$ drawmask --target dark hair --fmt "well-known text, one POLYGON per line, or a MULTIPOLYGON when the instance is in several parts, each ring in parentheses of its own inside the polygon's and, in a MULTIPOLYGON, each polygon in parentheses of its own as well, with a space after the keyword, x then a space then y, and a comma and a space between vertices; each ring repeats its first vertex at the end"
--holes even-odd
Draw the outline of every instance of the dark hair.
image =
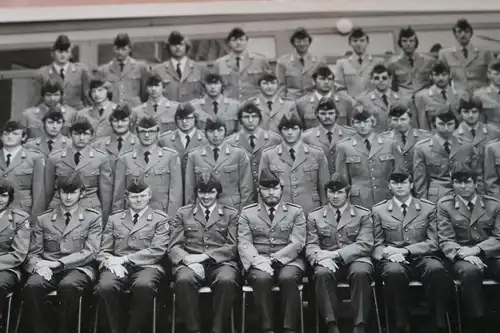
POLYGON ((0 181, 0 194, 8 193, 9 198, 8 202, 7 207, 13 202, 14 198, 14 191, 15 191, 14 187, 11 182, 7 179, 5 178, 1 178, 0 181))
POLYGON ((358 39, 366 36, 367 40, 368 41, 369 41, 369 37, 362 28, 358 27, 354 27, 351 31, 348 38, 348 42, 351 43, 351 40, 354 39, 358 39))
POLYGON ((205 132, 208 131, 214 131, 219 129, 222 127, 227 133, 227 129, 226 125, 220 118, 216 117, 217 118, 208 118, 206 121, 205 128, 205 132))
POLYGON ((95 77, 91 79, 89 86, 89 90, 88 95, 91 100, 93 100, 92 95, 92 90, 97 88, 104 87, 107 91, 107 98, 108 100, 112 100, 113 96, 113 92, 110 83, 99 77, 95 77))
POLYGON ((58 50, 59 51, 65 51, 71 48, 71 42, 69 38, 65 35, 59 35, 55 41, 53 45, 52 50, 54 51, 58 50))
POLYGON ((456 33, 456 30, 459 29, 464 31, 469 30, 470 30, 471 33, 474 33, 473 27, 470 24, 465 18, 461 18, 463 19, 459 19, 453 27, 452 29, 453 33, 456 33))
POLYGON ((246 34, 245 31, 240 27, 235 27, 229 32, 225 40, 227 44, 232 38, 236 38, 237 39, 247 35, 246 34))
POLYGON ((183 34, 178 31, 172 31, 169 36, 166 43, 167 51, 168 56, 171 57, 170 51, 169 47, 173 45, 178 45, 184 42, 186 47, 186 54, 190 51, 191 47, 191 43, 183 34))
POLYGON ((110 122, 114 119, 118 120, 122 120, 131 116, 132 112, 131 107, 127 104, 120 104, 116 106, 116 107, 109 116, 109 120, 110 122))
POLYGON ((374 74, 380 74, 386 72, 388 73, 389 77, 392 77, 392 74, 386 66, 381 64, 378 64, 374 66, 370 74, 371 78, 374 74))
POLYGON ((402 46, 401 45, 402 38, 409 38, 415 36, 416 38, 416 43, 415 47, 418 48, 419 42, 418 36, 411 26, 406 27, 408 28, 403 28, 399 31, 398 40, 398 45, 401 49, 402 46))
POLYGON ((93 135, 94 131, 94 129, 91 123, 87 120, 78 120, 78 121, 72 124, 69 130, 70 134, 74 132, 78 134, 81 134, 87 132, 85 131, 90 131, 93 135))
POLYGON ((59 107, 51 107, 47 113, 46 113, 42 119, 42 123, 45 123, 49 119, 56 121, 62 120, 64 124, 65 121, 64 116, 59 107))
POLYGON ((195 194, 199 191, 203 193, 211 192, 215 188, 217 192, 217 197, 219 197, 222 192, 222 186, 219 180, 213 175, 211 173, 209 179, 204 179, 203 175, 197 182, 195 186, 195 194))
POLYGON ((139 127, 144 128, 152 128, 158 125, 157 121, 154 118, 146 116, 144 117, 143 117, 136 123, 137 132, 139 127))
POLYGON ((46 93, 51 93, 53 94, 59 92, 63 95, 63 89, 62 85, 58 82, 51 80, 49 80, 42 85, 41 92, 41 96, 44 97, 46 93))
POLYGON ((148 77, 146 81, 146 85, 147 87, 152 86, 161 85, 159 84, 163 85, 163 81, 161 77, 158 75, 153 75, 149 77, 148 77))
POLYGON ((246 113, 258 115, 259 119, 260 117, 259 124, 262 120, 262 113, 259 107, 252 101, 247 101, 239 108, 238 113, 238 119, 241 123, 243 113, 245 112, 246 113))
POLYGON ((86 190, 85 189, 85 185, 81 178, 81 174, 79 172, 75 173, 70 176, 65 177, 61 177, 57 179, 57 190, 61 191, 65 193, 72 193, 78 190, 79 189, 82 191, 86 190))
POLYGON ((290 42, 293 46, 295 38, 296 39, 309 39, 309 43, 311 43, 313 39, 312 37, 306 29, 302 27, 298 27, 293 33, 290 38, 290 42))
POLYGON ((128 46, 132 47, 132 43, 130 38, 128 34, 126 33, 119 33, 115 38, 113 44, 114 46, 118 48, 122 48, 128 46))
POLYGON ((276 75, 272 73, 265 73, 259 77, 258 82, 259 87, 261 83, 263 81, 270 82, 275 81, 279 81, 276 75))
POLYGON ((285 115, 282 117, 278 125, 278 130, 281 132, 283 128, 292 128, 296 126, 297 126, 302 130, 304 130, 304 126, 302 122, 298 117, 297 115, 293 114, 292 114, 290 118, 285 115))
POLYGON ((317 80, 315 79, 319 76, 326 78, 330 76, 334 76, 334 74, 331 69, 327 66, 321 66, 317 68, 312 75, 313 80, 317 80))
POLYGON ((480 113, 483 109, 483 105, 482 100, 476 97, 473 97, 468 100, 462 98, 460 99, 458 109, 459 113, 463 112, 462 111, 462 110, 466 110, 477 109, 480 113))

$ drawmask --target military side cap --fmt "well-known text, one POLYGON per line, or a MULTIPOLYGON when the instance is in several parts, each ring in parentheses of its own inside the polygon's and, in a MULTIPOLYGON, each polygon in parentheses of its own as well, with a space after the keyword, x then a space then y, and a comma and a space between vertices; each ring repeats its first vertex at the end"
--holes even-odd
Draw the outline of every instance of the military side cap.
POLYGON ((282 117, 278 125, 278 128, 280 131, 284 128, 289 128, 289 129, 293 128, 297 125, 300 129, 304 129, 304 126, 302 122, 298 117, 296 114, 292 114, 289 118, 285 115, 282 117))
POLYGON ((432 68, 431 73, 434 74, 450 73, 450 69, 445 63, 441 62, 437 62, 432 68))
POLYGON ((10 120, 6 122, 2 129, 3 132, 12 132, 18 130, 23 130, 26 128, 19 122, 14 120, 10 120))
POLYGON ((409 108, 403 105, 399 104, 394 104, 396 105, 392 105, 389 112, 389 116, 392 117, 400 117, 407 112, 409 112, 409 108))
POLYGON ((55 41, 53 45, 53 50, 65 51, 69 49, 71 47, 71 43, 69 38, 65 35, 59 35, 55 41))
POLYGON ((157 74, 150 76, 146 81, 146 86, 154 86, 162 84, 163 82, 162 78, 157 74))
POLYGON ((136 179, 127 187, 127 191, 130 193, 141 193, 145 191, 145 190, 149 188, 149 184, 145 181, 142 179, 136 179))
POLYGON ((479 111, 481 111, 483 107, 483 103, 480 99, 476 97, 473 97, 468 100, 466 99, 460 99, 458 110, 469 110, 476 109, 479 111))
POLYGON ((168 44, 173 45, 178 45, 182 43, 185 39, 184 35, 178 31, 172 31, 169 36, 167 42, 168 44))
POLYGON ((259 181, 259 185, 265 187, 269 188, 274 187, 280 185, 280 180, 278 176, 273 172, 269 169, 263 169, 260 174, 259 181))
POLYGON ((448 110, 446 111, 441 113, 437 113, 436 116, 436 117, 445 122, 448 122, 453 120, 457 121, 457 120, 454 113, 450 110, 448 110))
POLYGON ((453 164, 452 169, 451 176, 452 180, 465 181, 466 181, 470 178, 474 179, 474 181, 477 177, 477 174, 475 170, 471 169, 470 167, 465 164, 461 162, 457 162, 453 164))
POLYGON ((219 74, 211 73, 210 73, 205 76, 204 81, 206 83, 223 83, 223 78, 219 74))
POLYGON ((106 88, 108 91, 112 89, 110 82, 106 81, 101 75, 95 74, 91 79, 89 86, 90 90, 102 87, 106 88))
POLYGON ((110 118, 112 118, 118 120, 122 120, 127 118, 130 117, 130 116, 132 112, 128 104, 120 104, 113 110, 110 116, 110 118))
POLYGON ((349 186, 349 184, 346 179, 343 178, 340 174, 336 173, 334 173, 330 178, 329 182, 325 184, 324 189, 325 187, 325 190, 329 189, 334 192, 341 190, 349 186))
POLYGON ((432 45, 429 51, 430 52, 438 52, 443 48, 441 44, 439 43, 435 43, 437 44, 432 45))
POLYGON ((64 116, 59 107, 50 107, 48 112, 46 113, 42 119, 42 122, 44 122, 48 119, 50 119, 54 121, 64 120, 64 116))
POLYGON ((240 27, 235 27, 229 32, 226 38, 226 42, 229 41, 234 38, 237 39, 238 39, 246 35, 245 31, 240 27))
POLYGON ((126 33, 119 33, 116 37, 113 43, 114 46, 120 48, 126 47, 127 46, 131 46, 131 40, 128 34, 126 33))
POLYGON ((336 109, 336 106, 334 102, 331 98, 322 98, 319 102, 319 103, 316 109, 316 112, 320 111, 324 111, 336 109))
POLYGON ((389 180, 392 181, 399 183, 401 183, 408 179, 410 176, 410 175, 407 171, 400 169, 393 169, 389 175, 389 180))
POLYGON ((94 130, 92 125, 89 121, 85 120, 81 120, 72 124, 69 130, 70 132, 74 132, 79 134, 89 131, 93 132, 93 130, 94 130))
POLYGON ((264 73, 259 79, 258 84, 259 84, 263 81, 269 82, 278 81, 278 79, 276 75, 272 73, 264 73))
POLYGON ((222 128, 226 129, 226 125, 221 119, 217 117, 215 118, 209 117, 206 121, 205 127, 205 131, 214 131, 219 129, 222 128))
POLYGON ((183 119, 195 113, 195 109, 191 103, 180 103, 177 107, 174 117, 175 118, 179 118, 183 119))
POLYGON ((364 108, 365 107, 358 106, 356 109, 352 118, 354 120, 360 121, 364 121, 370 118, 372 115, 369 111, 364 108))
POLYGON ((70 193, 74 192, 79 189, 82 190, 86 188, 82 179, 82 174, 79 172, 75 172, 67 176, 60 177, 57 179, 56 188, 61 191, 65 193, 70 193))
POLYGON ((137 124, 137 127, 146 128, 152 128, 158 125, 156 120, 154 118, 146 116, 146 117, 141 118, 137 124))
POLYGON ((468 21, 468 20, 463 18, 458 20, 457 21, 455 25, 454 24, 454 29, 466 30, 470 30, 473 31, 473 29, 471 25, 468 21))

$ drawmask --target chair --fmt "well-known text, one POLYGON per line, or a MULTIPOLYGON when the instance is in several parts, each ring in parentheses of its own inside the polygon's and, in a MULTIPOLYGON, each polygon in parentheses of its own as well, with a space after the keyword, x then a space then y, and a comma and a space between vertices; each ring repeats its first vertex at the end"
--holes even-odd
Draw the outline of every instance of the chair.
POLYGON ((6 324, 6 328, 5 332, 8 333, 9 333, 10 324, 12 309, 13 293, 11 292, 5 296, 5 300, 7 300, 7 313, 6 324))
MULTIPOLYGON (((172 316, 171 333, 175 333, 176 329, 176 295, 174 291, 173 291, 172 298, 172 316)), ((212 292, 211 288, 209 287, 203 287, 198 290, 199 295, 200 294, 211 294, 212 292)), ((231 314, 231 333, 235 333, 234 309, 232 307, 231 314)), ((172 290, 174 290, 174 285, 172 282, 171 286, 172 290)))
MULTIPOLYGON (((242 288, 243 293, 242 302, 242 318, 241 333, 245 333, 246 306, 246 294, 249 293, 253 293, 253 289, 252 287, 248 285, 244 285, 242 288)), ((300 300, 300 307, 301 333, 304 333, 304 322, 303 299, 303 291, 304 285, 299 283, 298 287, 300 300)), ((279 292, 280 289, 279 286, 275 286, 271 288, 272 292, 279 292)))

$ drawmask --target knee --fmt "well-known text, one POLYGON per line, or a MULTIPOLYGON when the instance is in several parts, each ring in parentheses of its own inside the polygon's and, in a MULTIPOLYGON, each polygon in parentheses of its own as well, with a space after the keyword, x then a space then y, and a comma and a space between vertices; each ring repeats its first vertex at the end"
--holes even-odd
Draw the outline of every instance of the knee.
POLYGON ((317 281, 322 281, 328 279, 335 279, 335 277, 336 277, 334 273, 328 269, 322 266, 316 266, 314 272, 314 279, 317 281))
POLYGON ((406 277, 406 273, 402 265, 401 265, 397 263, 391 263, 393 262, 385 264, 382 274, 382 278, 383 276, 384 280, 389 279, 397 279, 406 277))
POLYGON ((481 270, 477 267, 472 264, 466 267, 465 267, 458 272, 459 278, 463 281, 477 281, 475 280, 481 281, 483 277, 483 274, 481 270))
POLYGON ((217 277, 214 282, 215 285, 229 287, 235 287, 239 284, 238 283, 235 277, 231 275, 224 275, 222 274, 218 276, 217 277))
POLYGON ((430 277, 438 277, 443 278, 447 276, 447 274, 446 270, 442 264, 438 261, 432 261, 427 265, 426 269, 430 277))
POLYGON ((295 275, 283 273, 279 275, 278 280, 278 285, 286 285, 288 286, 293 285, 297 285, 297 278, 295 275))
POLYGON ((130 290, 132 294, 137 295, 149 295, 155 293, 157 290, 157 285, 151 281, 139 280, 137 280, 131 285, 130 290))
POLYGON ((61 281, 57 289, 58 294, 64 297, 64 295, 73 295, 76 293, 80 293, 84 290, 81 286, 62 280, 64 281, 61 281))
POLYGON ((104 281, 105 280, 100 280, 96 287, 96 293, 100 296, 105 296, 119 292, 119 290, 118 286, 112 283, 104 281))

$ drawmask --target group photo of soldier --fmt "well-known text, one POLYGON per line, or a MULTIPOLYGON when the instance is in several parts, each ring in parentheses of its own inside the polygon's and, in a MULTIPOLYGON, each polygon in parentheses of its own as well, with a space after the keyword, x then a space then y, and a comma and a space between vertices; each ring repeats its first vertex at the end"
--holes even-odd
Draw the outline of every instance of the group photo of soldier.
POLYGON ((449 29, 457 44, 433 54, 418 51, 418 32, 409 26, 398 30, 397 43, 402 52, 385 59, 369 54, 370 35, 360 27, 353 27, 346 39, 353 52, 331 65, 308 50, 315 41, 306 28, 300 26, 289 36, 293 52, 279 56, 274 65, 265 57, 248 49, 250 39, 242 27, 234 27, 224 38, 230 53, 205 65, 189 58, 190 40, 179 31, 170 32, 165 46, 171 59, 153 66, 131 55, 132 41, 127 33, 119 33, 113 41, 114 59, 95 69, 71 60, 73 44, 66 35, 57 36, 52 48, 53 63, 36 70, 32 106, 22 112, 22 120, 8 120, 0 130, 0 328, 7 332, 60 333, 85 332, 138 333, 164 331, 188 333, 313 333, 407 333, 496 332, 500 323, 498 287, 500 283, 500 59, 491 51, 472 45, 474 27, 464 18, 449 29), (426 312, 413 319, 423 303, 426 312))

